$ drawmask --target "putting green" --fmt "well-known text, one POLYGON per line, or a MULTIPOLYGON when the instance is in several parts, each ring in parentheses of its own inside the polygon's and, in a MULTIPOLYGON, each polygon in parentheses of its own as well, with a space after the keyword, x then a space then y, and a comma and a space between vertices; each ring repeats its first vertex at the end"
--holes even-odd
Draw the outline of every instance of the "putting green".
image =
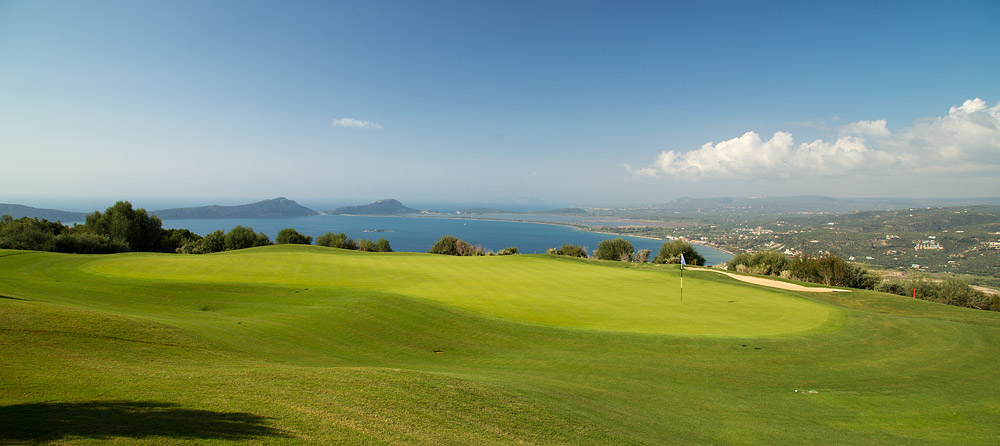
POLYGON ((81 266, 84 272, 120 278, 207 283, 277 284, 307 288, 330 288, 378 291, 425 299, 467 310, 519 321, 569 327, 694 335, 767 336, 815 329, 830 320, 835 308, 778 291, 750 287, 710 273, 687 271, 684 276, 684 302, 680 300, 680 275, 675 266, 654 266, 627 268, 564 260, 543 256, 461 257, 405 253, 361 253, 314 247, 277 246, 202 256, 139 254, 100 257, 81 266))

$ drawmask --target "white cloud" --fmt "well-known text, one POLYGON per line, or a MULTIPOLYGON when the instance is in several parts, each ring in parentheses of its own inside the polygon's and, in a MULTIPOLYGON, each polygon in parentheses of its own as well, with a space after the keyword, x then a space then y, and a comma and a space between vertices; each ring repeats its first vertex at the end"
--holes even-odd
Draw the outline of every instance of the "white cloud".
POLYGON ((651 165, 639 168, 625 167, 634 177, 668 177, 684 179, 760 179, 847 176, 866 173, 903 172, 978 172, 995 178, 1000 164, 1000 104, 990 108, 982 99, 973 99, 951 108, 947 116, 939 117, 894 133, 889 130, 885 119, 855 122, 840 127, 840 138, 830 142, 821 139, 796 145, 791 134, 779 131, 766 140, 751 130, 739 137, 716 143, 709 142, 697 149, 684 152, 672 150, 663 151, 651 165))
POLYGON ((891 134, 886 125, 887 123, 885 119, 879 119, 881 120, 867 121, 860 121, 849 124, 841 128, 841 134, 847 134, 868 135, 878 137, 885 137, 891 134))
POLYGON ((363 129, 379 129, 383 128, 382 124, 375 122, 366 121, 353 119, 354 118, 339 118, 332 121, 332 127, 339 127, 363 129))

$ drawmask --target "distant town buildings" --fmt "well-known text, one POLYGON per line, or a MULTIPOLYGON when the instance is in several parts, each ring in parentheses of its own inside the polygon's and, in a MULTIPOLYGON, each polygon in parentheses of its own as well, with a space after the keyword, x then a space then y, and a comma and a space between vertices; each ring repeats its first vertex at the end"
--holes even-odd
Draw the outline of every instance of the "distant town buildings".
POLYGON ((915 250, 940 250, 944 248, 939 245, 936 240, 922 240, 916 243, 915 250))

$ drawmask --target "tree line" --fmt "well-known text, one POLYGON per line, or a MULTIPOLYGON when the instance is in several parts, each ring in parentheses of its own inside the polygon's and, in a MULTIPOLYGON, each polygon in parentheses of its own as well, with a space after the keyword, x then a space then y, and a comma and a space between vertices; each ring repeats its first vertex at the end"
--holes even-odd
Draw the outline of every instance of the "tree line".
MULTIPOLYGON (((705 265, 706 259, 699 254, 692 244, 680 239, 664 242, 661 246, 656 256, 650 260, 652 251, 648 249, 643 249, 636 251, 629 241, 620 237, 612 239, 606 239, 599 242, 597 248, 593 253, 593 259, 642 263, 652 262, 658 264, 680 264, 682 254, 687 264, 695 265, 705 265)), ((551 248, 546 252, 550 254, 589 258, 587 248, 577 245, 565 244, 558 248, 551 248)))
MULTIPOLYGON (((643 249, 636 251, 630 241, 620 237, 602 240, 593 254, 593 259, 645 263, 650 261, 651 250, 643 249)), ((429 253, 462 256, 510 255, 518 253, 518 247, 509 247, 496 252, 484 250, 481 245, 473 245, 452 235, 445 235, 428 250, 429 253)), ((695 265, 704 265, 706 259, 696 251, 691 243, 678 239, 663 243, 656 257, 652 259, 652 263, 669 264, 679 264, 682 253, 687 263, 695 265)), ((558 248, 551 248, 547 249, 547 254, 586 258, 591 257, 586 248, 579 245, 565 244, 558 248)))
MULTIPOLYGON (((312 244, 312 237, 300 233, 292 228, 282 228, 273 244, 266 234, 254 231, 253 227, 237 226, 228 231, 218 230, 202 236, 185 229, 164 229, 160 218, 146 212, 143 208, 134 209, 129 201, 120 201, 102 212, 98 211, 87 215, 84 223, 70 226, 42 219, 25 217, 16 219, 8 215, 0 216, 0 248, 87 254, 99 254, 125 252, 152 252, 201 254, 241 249, 274 244, 312 244)), ((317 245, 346 249, 379 252, 392 252, 391 246, 384 237, 376 241, 366 239, 352 240, 343 233, 336 234, 331 232, 317 237, 317 245)))
POLYGON ((727 269, 733 271, 774 276, 833 286, 838 286, 878 291, 958 306, 985 310, 1000 311, 1000 296, 987 294, 974 289, 966 282, 957 278, 949 278, 942 280, 936 280, 921 276, 905 278, 887 278, 860 265, 847 262, 834 253, 829 252, 813 255, 802 253, 791 257, 774 250, 765 250, 752 253, 741 253, 734 256, 727 264, 727 269))

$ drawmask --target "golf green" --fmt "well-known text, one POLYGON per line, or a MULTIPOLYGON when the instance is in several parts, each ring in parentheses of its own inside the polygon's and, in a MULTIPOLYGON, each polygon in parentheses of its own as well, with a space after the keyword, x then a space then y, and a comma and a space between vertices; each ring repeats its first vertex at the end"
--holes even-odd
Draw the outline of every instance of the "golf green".
POLYGON ((712 273, 684 272, 684 303, 680 301, 677 266, 631 265, 540 256, 458 258, 420 254, 374 254, 301 246, 273 246, 206 256, 155 254, 78 255, 0 250, 0 444, 504 444, 706 444, 995 445, 1000 435, 1000 313, 960 308, 873 292, 813 293, 771 290, 712 273))
POLYGON ((787 293, 761 288, 752 288, 699 271, 685 271, 683 298, 678 266, 648 266, 637 268, 616 268, 596 263, 562 260, 541 256, 460 257, 394 253, 359 253, 320 248, 273 247, 205 256, 138 254, 108 257, 85 265, 85 271, 115 277, 209 283, 263 284, 385 292, 426 299, 475 312, 526 322, 572 327, 696 335, 763 336, 811 330, 822 325, 836 309, 787 293))

